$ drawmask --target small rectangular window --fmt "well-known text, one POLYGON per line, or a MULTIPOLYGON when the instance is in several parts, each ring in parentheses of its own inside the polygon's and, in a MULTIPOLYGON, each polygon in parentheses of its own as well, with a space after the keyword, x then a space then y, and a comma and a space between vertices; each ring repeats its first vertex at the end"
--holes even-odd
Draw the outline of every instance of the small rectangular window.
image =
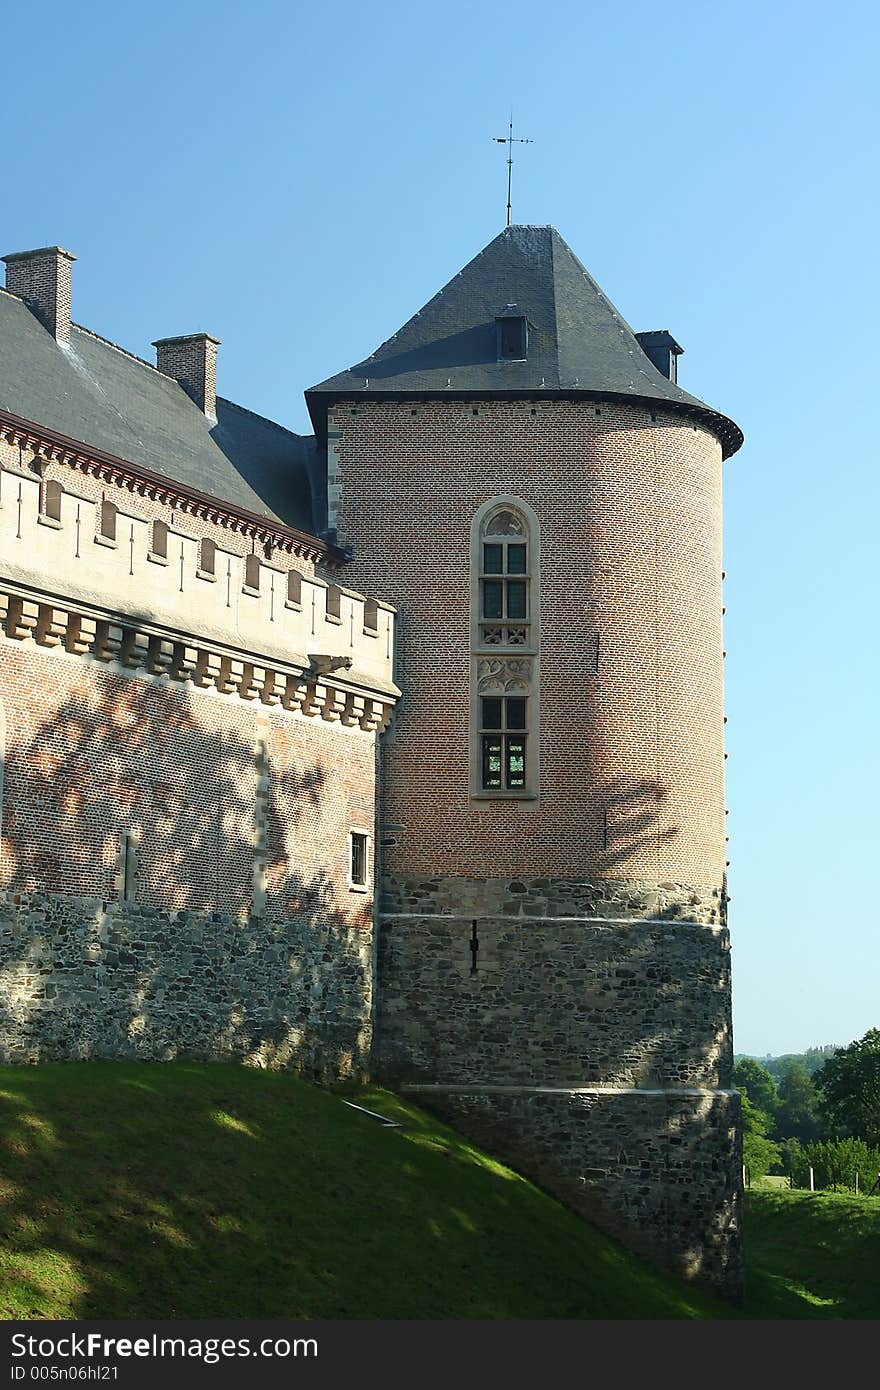
POLYGON ((368 881, 368 835, 362 832, 352 831, 350 837, 350 882, 352 887, 366 888, 368 881))
POLYGON ((526 322, 524 317, 510 317, 500 319, 500 350, 499 354, 501 358, 521 360, 526 359, 526 322))

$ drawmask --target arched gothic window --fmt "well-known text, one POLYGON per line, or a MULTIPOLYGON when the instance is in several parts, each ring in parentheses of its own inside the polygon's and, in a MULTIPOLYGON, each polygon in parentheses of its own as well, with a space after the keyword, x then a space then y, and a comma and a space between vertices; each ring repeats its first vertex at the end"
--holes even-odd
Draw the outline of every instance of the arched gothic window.
POLYGON ((471 795, 478 798, 535 798, 538 794, 540 594, 539 589, 539 526, 534 511, 521 499, 505 496, 490 500, 479 509, 472 524, 471 567, 471 795))

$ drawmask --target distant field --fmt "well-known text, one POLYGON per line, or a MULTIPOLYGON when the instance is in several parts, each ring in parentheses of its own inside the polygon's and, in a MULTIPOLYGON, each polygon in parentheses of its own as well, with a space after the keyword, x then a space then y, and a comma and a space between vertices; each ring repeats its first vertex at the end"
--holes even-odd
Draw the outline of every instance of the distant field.
MULTIPOLYGON (((341 1098, 285 1075, 229 1065, 72 1063, 30 1068, 0 1068, 0 1318, 164 1318, 699 1319, 737 1316, 729 1308, 658 1273, 434 1119, 389 1093, 374 1089, 355 1098, 402 1123, 390 1130, 343 1104, 341 1098)), ((748 1299, 743 1315, 750 1318, 878 1317, 877 1273, 880 1263, 880 1199, 753 1191, 747 1198, 748 1299)))

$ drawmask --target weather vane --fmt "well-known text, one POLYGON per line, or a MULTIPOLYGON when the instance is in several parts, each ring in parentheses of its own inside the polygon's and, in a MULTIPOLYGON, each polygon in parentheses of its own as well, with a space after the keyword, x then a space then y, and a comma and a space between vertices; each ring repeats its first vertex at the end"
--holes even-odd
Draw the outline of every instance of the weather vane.
POLYGON ((508 170, 507 225, 511 226, 511 201, 512 167, 513 163, 512 150, 513 143, 534 143, 533 140, 513 136, 512 111, 509 126, 509 132, 507 137, 493 137, 496 143, 506 144, 508 148, 508 156, 507 160, 508 170))

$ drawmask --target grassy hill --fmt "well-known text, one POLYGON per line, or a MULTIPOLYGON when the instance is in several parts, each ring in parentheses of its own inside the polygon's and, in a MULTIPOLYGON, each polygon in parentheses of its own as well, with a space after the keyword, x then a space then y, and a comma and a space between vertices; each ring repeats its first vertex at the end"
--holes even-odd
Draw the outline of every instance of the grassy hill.
MULTIPOLYGON (((486 1318, 710 1318, 731 1316, 727 1308, 655 1271, 434 1119, 389 1093, 373 1090, 355 1099, 400 1121, 400 1129, 386 1129, 333 1095, 285 1075, 229 1065, 74 1063, 54 1066, 0 1069, 0 1318, 486 1318)), ((834 1214, 848 1200, 820 1197, 801 1209, 797 1194, 756 1194, 751 1198, 750 1255, 759 1252, 746 1317, 871 1316, 856 1296, 863 1246, 876 1258, 880 1200, 845 1218, 851 1238, 837 1257, 834 1214), (812 1231, 823 1231, 822 1275, 810 1283, 812 1231), (796 1238, 779 1201, 798 1214, 796 1238), (844 1271, 850 1293, 840 1293, 844 1271)))
POLYGON ((746 1198, 746 1236, 748 1287, 745 1316, 755 1318, 790 1319, 818 1318, 877 1319, 880 1315, 880 1197, 858 1197, 830 1192, 794 1191, 751 1191, 746 1198))

